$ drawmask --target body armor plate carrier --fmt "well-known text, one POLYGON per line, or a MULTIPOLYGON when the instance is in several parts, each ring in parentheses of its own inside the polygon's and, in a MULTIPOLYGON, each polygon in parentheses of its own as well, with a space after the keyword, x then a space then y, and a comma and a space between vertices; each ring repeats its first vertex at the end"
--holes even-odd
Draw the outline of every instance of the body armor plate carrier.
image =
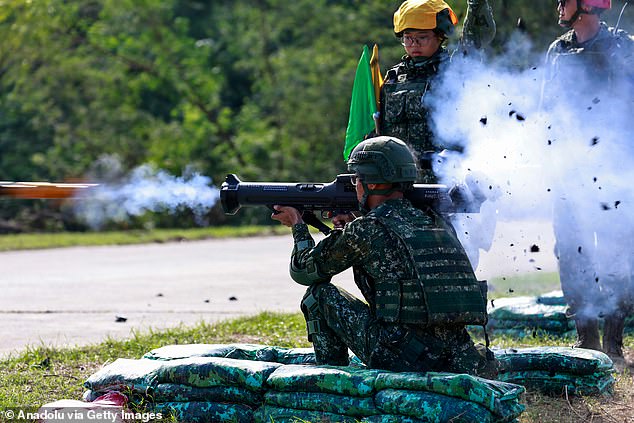
POLYGON ((422 325, 485 325, 487 321, 486 302, 486 290, 476 278, 468 259, 452 228, 439 216, 430 210, 432 217, 424 215, 422 211, 406 207, 399 216, 392 210, 385 210, 389 216, 376 215, 377 219, 406 249, 409 261, 416 277, 408 280, 390 279, 376 282, 376 312, 379 319, 387 322, 422 325))

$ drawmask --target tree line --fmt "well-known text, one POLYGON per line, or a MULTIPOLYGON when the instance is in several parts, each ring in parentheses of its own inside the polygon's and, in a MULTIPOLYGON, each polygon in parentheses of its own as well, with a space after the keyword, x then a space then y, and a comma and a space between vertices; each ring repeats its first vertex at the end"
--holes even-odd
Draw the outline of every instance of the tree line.
MULTIPOLYGON (((115 157, 124 171, 146 163, 176 175, 192 169, 211 177, 218 186, 227 173, 237 173, 246 180, 329 180, 346 169, 341 155, 356 64, 364 44, 379 44, 382 70, 397 62, 403 51, 392 31, 392 15, 401 2, 380 0, 213 0, 6 0, 0 8, 0 144, 0 180, 78 181, 97 171, 96 165, 102 157, 115 157)), ((516 31, 526 32, 536 51, 543 51, 562 30, 558 26, 555 0, 490 0, 499 30, 488 54, 500 53, 516 31)), ((1 201, 0 216, 4 230, 43 229, 85 229, 51 201, 1 201)), ((193 222, 185 216, 157 218, 161 226, 187 225, 193 222)), ((464 18, 467 2, 449 1, 460 19, 464 18)), ((616 0, 607 18, 614 23, 623 2, 616 0)), ((632 13, 627 13, 622 26, 629 30, 632 13)), ((224 221, 216 209, 212 222, 224 221)))

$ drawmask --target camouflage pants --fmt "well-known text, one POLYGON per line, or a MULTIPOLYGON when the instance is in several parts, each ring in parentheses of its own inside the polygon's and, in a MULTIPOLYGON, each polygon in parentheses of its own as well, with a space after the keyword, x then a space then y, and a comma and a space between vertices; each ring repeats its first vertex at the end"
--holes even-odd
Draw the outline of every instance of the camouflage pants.
POLYGON ((309 338, 313 344, 318 364, 348 365, 348 348, 369 367, 394 371, 440 371, 478 375, 493 378, 497 375, 497 363, 492 355, 487 359, 486 349, 482 344, 475 345, 463 326, 452 326, 424 328, 401 324, 394 324, 378 321, 371 311, 368 305, 341 288, 329 283, 324 283, 311 286, 302 300, 302 310, 307 322, 309 338))
POLYGON ((629 245, 629 243, 618 238, 631 236, 613 222, 589 222, 589 218, 578 210, 583 210, 583 206, 571 201, 565 202, 561 201, 555 205, 554 222, 554 232, 556 239, 555 253, 558 259, 561 288, 571 311, 577 321, 596 321, 598 317, 615 315, 622 319, 634 310, 634 284, 632 275, 634 264, 631 251, 619 251, 618 245, 629 245))

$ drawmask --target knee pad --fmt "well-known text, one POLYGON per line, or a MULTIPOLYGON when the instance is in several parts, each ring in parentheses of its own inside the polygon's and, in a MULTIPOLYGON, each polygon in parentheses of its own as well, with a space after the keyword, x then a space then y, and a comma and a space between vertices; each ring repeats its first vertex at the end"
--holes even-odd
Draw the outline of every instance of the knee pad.
POLYGON ((308 288, 301 302, 301 309, 305 316, 307 327, 307 332, 310 340, 312 334, 321 333, 325 327, 325 322, 321 316, 319 309, 319 304, 318 293, 322 284, 315 284, 308 288))

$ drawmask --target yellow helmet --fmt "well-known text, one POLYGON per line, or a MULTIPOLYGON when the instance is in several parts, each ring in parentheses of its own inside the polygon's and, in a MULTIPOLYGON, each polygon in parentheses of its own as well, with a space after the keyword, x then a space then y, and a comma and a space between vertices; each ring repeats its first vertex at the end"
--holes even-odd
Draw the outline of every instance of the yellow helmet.
POLYGON ((454 27, 458 24, 458 19, 451 7, 444 0, 405 0, 394 14, 394 31, 397 36, 401 36, 404 30, 409 29, 417 29, 421 30, 434 29, 438 29, 448 36, 454 31, 454 27))

